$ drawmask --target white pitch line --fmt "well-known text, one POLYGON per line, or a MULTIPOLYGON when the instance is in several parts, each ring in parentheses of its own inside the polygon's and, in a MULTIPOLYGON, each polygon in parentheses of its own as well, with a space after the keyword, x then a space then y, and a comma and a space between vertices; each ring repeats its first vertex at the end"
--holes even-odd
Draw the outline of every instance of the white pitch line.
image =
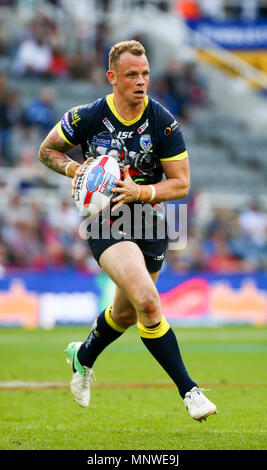
MULTIPOLYGON (((15 380, 13 381, 0 381, 0 390, 44 389, 64 389, 69 388, 70 383, 61 381, 31 381, 15 380)), ((103 383, 101 382, 97 384, 93 384, 93 387, 98 388, 155 388, 168 388, 175 387, 173 383, 166 382, 156 383, 158 382, 152 383, 103 383)), ((232 387, 236 388, 237 387, 243 388, 244 387, 260 387, 267 388, 267 383, 241 384, 243 383, 226 383, 218 384, 212 383, 214 384, 199 384, 202 386, 214 389, 219 388, 232 387)))
POLYGON ((69 387, 69 383, 67 382, 63 382, 47 381, 43 382, 29 381, 24 381, 19 380, 15 381, 0 381, 0 389, 23 389, 30 388, 37 389, 58 388, 65 388, 69 387))
MULTIPOLYGON (((16 380, 12 381, 0 381, 0 390, 38 389, 44 389, 55 388, 62 389, 69 388, 70 384, 69 382, 43 381, 31 381, 16 380)), ((97 388, 151 388, 165 388, 174 387, 174 384, 170 383, 116 383, 100 383, 98 384, 91 384, 97 388)))

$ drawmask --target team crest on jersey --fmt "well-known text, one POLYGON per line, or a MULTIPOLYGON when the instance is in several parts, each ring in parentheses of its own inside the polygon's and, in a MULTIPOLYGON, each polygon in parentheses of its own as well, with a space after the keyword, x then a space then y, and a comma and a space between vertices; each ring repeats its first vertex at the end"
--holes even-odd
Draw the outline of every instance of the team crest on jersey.
POLYGON ((152 146, 151 136, 149 134, 145 134, 140 137, 140 145, 143 150, 147 152, 151 150, 152 146))

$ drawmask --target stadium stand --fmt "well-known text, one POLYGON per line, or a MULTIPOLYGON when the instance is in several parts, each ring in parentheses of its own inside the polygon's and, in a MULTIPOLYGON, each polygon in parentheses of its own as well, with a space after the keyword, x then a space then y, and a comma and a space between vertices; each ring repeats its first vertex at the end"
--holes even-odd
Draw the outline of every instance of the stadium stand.
MULTIPOLYGON (((169 252, 167 265, 178 271, 228 269, 234 271, 254 271, 267 268, 267 247, 266 156, 267 140, 263 133, 255 133, 255 120, 251 123, 234 110, 234 104, 223 107, 221 94, 215 89, 220 87, 220 80, 231 80, 231 77, 211 81, 220 71, 212 75, 208 66, 199 64, 194 53, 182 41, 173 60, 173 51, 177 50, 177 36, 171 32, 181 23, 181 12, 186 16, 194 2, 199 8, 194 14, 215 16, 248 15, 248 10, 231 10, 229 2, 217 2, 125 1, 79 2, 79 8, 71 18, 69 0, 39 2, 33 7, 32 2, 8 1, 0 3, 0 139, 1 143, 0 164, 0 264, 4 266, 40 267, 72 266, 94 272, 100 270, 93 259, 87 256, 87 244, 80 238, 78 229, 80 220, 70 194, 70 181, 43 167, 37 159, 37 150, 48 128, 58 121, 65 110, 79 104, 92 101, 110 91, 104 76, 108 48, 112 41, 124 39, 125 31, 118 36, 117 25, 122 12, 132 18, 128 34, 146 43, 155 70, 151 82, 151 95, 168 107, 178 117, 187 145, 191 162, 191 192, 187 199, 189 219, 187 248, 182 252, 169 252), (42 38, 49 39, 49 64, 41 70, 18 68, 18 58, 26 41, 36 41, 36 30, 42 33, 42 38), (133 18, 140 18, 141 10, 143 23, 149 18, 151 30, 163 20, 171 26, 159 34, 165 62, 155 51, 159 49, 155 36, 143 35, 133 18), (246 219, 257 221, 261 236, 260 243, 244 229, 246 219), (20 28, 12 29, 15 11, 19 11, 20 28), (207 13, 207 4, 214 6, 207 13), (87 15, 90 8, 90 22, 87 15)), ((71 158, 82 159, 79 150, 73 150, 71 158)), ((254 9, 251 15, 264 14, 264 10, 254 9)), ((265 97, 257 95, 262 105, 265 97)))

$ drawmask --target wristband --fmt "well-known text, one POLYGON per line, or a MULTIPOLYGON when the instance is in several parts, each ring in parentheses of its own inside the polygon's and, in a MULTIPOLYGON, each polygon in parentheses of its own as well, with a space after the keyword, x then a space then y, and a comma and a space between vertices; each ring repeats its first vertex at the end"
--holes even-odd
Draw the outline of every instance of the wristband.
POLYGON ((69 176, 68 171, 69 166, 73 163, 76 163, 72 160, 66 165, 65 170, 65 175, 68 176, 69 176))
POLYGON ((138 201, 140 196, 140 187, 141 186, 137 185, 138 193, 136 200, 138 201))
POLYGON ((154 186, 155 185, 148 185, 151 187, 152 191, 151 197, 149 201, 150 202, 152 202, 155 198, 156 194, 156 190, 154 186))

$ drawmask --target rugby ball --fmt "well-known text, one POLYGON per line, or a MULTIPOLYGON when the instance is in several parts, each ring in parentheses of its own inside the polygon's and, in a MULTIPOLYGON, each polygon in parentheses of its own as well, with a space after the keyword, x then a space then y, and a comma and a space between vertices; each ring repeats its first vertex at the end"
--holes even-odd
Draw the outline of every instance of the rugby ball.
POLYGON ((120 178, 120 170, 118 162, 113 157, 105 155, 101 155, 93 161, 88 163, 83 169, 82 175, 78 177, 74 194, 75 204, 81 216, 89 217, 97 215, 107 207, 110 203, 110 198, 115 195, 111 190, 116 186, 115 184, 120 178))

